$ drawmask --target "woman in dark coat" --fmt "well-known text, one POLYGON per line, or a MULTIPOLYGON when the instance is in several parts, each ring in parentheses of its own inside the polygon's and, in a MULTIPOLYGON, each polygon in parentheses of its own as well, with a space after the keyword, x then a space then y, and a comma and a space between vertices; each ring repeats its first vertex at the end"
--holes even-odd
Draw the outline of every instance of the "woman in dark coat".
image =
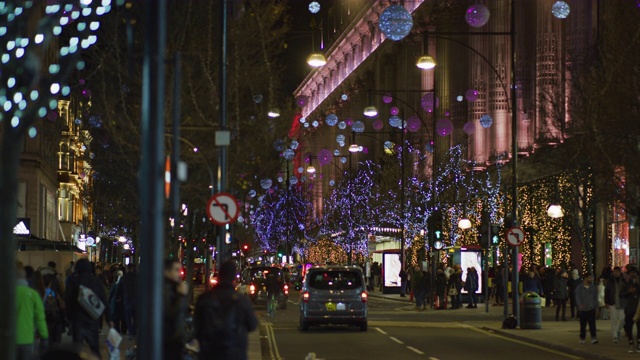
POLYGON ((559 316, 561 310, 562 312, 562 321, 567 321, 566 316, 566 304, 569 297, 568 279, 568 275, 566 271, 562 271, 560 275, 555 277, 554 282, 553 292, 554 302, 556 306, 556 316, 555 320, 559 322, 559 316))

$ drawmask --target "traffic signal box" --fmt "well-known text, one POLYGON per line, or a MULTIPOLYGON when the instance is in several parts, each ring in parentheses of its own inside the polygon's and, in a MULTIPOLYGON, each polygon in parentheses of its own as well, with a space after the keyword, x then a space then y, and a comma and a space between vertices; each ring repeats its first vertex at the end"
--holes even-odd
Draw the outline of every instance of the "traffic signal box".
POLYGON ((499 245, 502 231, 500 224, 491 224, 490 219, 488 212, 483 212, 481 216, 481 233, 479 237, 479 242, 482 247, 487 249, 493 246, 499 245))
POLYGON ((443 215, 441 210, 435 210, 428 219, 427 222, 429 233, 429 245, 433 246, 436 241, 442 241, 443 234, 442 229, 443 219, 443 215))

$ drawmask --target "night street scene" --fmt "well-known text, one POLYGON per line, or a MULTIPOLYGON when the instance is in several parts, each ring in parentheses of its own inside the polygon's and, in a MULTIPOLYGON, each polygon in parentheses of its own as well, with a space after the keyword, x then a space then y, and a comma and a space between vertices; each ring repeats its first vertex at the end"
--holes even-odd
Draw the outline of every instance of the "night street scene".
POLYGON ((314 360, 407 359, 441 360, 640 359, 640 11, 638 0, 0 0, 0 335, 0 360, 314 360))

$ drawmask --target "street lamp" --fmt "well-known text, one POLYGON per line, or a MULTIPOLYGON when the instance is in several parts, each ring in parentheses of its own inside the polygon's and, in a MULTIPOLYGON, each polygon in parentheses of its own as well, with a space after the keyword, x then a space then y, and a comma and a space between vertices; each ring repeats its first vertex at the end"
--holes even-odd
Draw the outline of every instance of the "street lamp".
POLYGON ((561 205, 555 204, 550 204, 547 210, 547 215, 552 218, 562 218, 564 215, 564 211, 561 205))
POLYGON ((470 229, 472 226, 471 221, 466 217, 461 218, 458 223, 458 228, 464 230, 470 229))
POLYGON ((313 53, 308 56, 307 61, 308 65, 312 66, 313 67, 319 67, 324 66, 327 62, 326 57, 321 53, 313 53))
POLYGON ((269 110, 267 114, 270 118, 276 118, 280 116, 280 110, 277 108, 273 108, 269 110))
POLYGON ((416 66, 419 68, 424 70, 433 69, 437 64, 435 60, 432 56, 428 55, 422 55, 424 56, 420 56, 416 62, 416 66))
POLYGON ((378 115, 378 112, 375 106, 371 105, 368 106, 364 108, 363 114, 368 117, 374 117, 378 115))
POLYGON ((309 165, 306 170, 308 173, 313 174, 316 172, 316 168, 313 165, 309 165))

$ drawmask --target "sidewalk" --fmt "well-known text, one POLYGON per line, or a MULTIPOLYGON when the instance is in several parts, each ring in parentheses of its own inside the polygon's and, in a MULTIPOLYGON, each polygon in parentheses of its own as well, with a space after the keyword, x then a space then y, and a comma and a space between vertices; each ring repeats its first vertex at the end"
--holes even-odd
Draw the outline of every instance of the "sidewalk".
MULTIPOLYGON (((564 352, 588 359, 640 359, 640 353, 628 353, 628 341, 622 332, 619 344, 614 344, 612 340, 610 320, 597 320, 596 326, 599 343, 594 345, 590 344, 590 338, 588 334, 586 344, 579 344, 579 323, 576 319, 565 321, 555 321, 555 307, 542 307, 542 329, 538 330, 508 329, 502 329, 502 321, 504 317, 504 306, 489 306, 489 312, 485 312, 485 306, 481 302, 476 309, 469 309, 465 307, 455 310, 437 310, 429 309, 423 312, 415 311, 415 305, 409 302, 409 296, 403 298, 396 294, 383 294, 377 290, 369 293, 369 297, 397 301, 405 306, 398 307, 399 311, 415 312, 417 316, 432 317, 435 322, 455 322, 465 326, 470 326, 487 331, 494 334, 564 352)), ((568 305, 567 312, 571 311, 568 305)), ((511 313, 511 305, 508 312, 511 313)))

